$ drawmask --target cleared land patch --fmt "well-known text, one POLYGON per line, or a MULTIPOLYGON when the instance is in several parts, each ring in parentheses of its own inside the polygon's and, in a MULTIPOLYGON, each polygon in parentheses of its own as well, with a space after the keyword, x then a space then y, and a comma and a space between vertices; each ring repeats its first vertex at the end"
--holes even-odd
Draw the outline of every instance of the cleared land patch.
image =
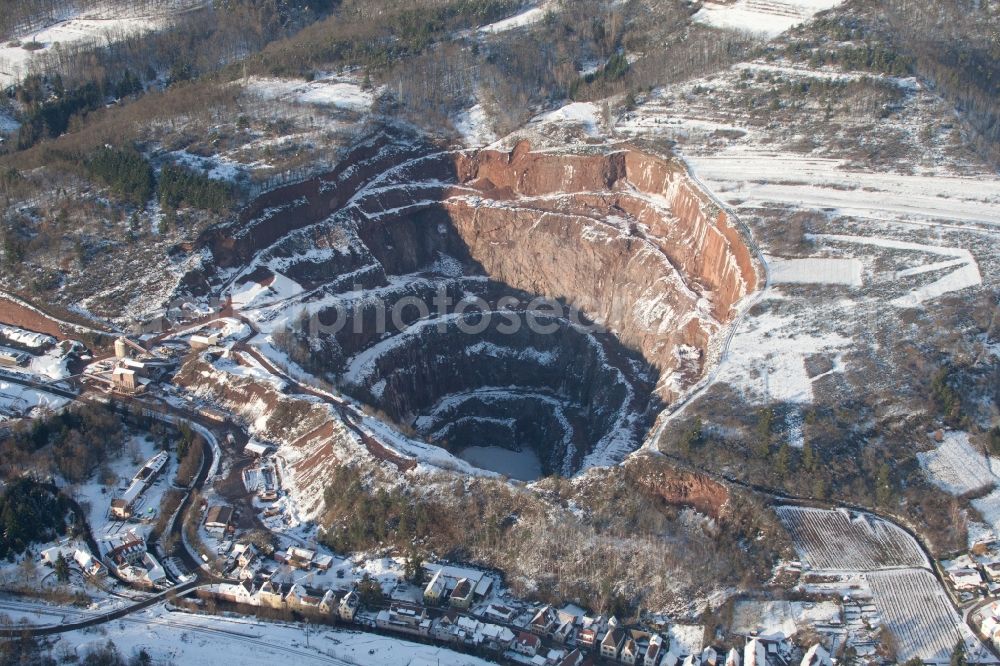
POLYGON ((918 460, 931 482, 947 492, 956 495, 960 495, 989 489, 994 485, 996 480, 984 455, 978 451, 970 444, 967 433, 961 432, 950 432, 945 435, 944 440, 938 448, 931 451, 918 453, 918 460))

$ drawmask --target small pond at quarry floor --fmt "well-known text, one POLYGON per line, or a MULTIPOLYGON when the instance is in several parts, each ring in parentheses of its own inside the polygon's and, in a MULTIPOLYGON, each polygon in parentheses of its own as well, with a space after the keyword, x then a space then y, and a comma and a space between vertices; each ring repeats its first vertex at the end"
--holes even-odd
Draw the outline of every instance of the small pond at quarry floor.
POLYGON ((459 453, 459 457, 477 467, 502 474, 510 478, 522 481, 534 481, 542 476, 542 468, 540 460, 534 450, 526 447, 521 451, 515 451, 496 446, 472 446, 464 449, 459 453))

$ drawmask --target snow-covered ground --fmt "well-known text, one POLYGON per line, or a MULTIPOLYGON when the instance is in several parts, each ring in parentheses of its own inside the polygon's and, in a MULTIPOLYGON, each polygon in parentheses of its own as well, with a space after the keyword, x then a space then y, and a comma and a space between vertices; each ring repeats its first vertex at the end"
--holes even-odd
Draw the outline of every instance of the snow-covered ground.
POLYGON ((755 635, 776 640, 795 636, 801 630, 808 629, 818 624, 830 624, 839 623, 842 619, 841 607, 838 603, 829 601, 819 602, 803 602, 743 600, 735 604, 730 632, 740 635, 755 635))
POLYGON ((363 90, 355 78, 332 75, 326 75, 309 82, 294 79, 260 78, 254 77, 249 79, 246 86, 248 92, 263 100, 280 100, 290 103, 318 107, 327 107, 346 111, 363 112, 370 108, 374 98, 373 92, 363 90))
POLYGON ((1000 180, 952 175, 911 175, 861 170, 842 159, 822 158, 738 145, 708 154, 689 155, 688 160, 698 175, 718 196, 738 209, 766 205, 782 204, 806 208, 838 211, 842 214, 882 221, 902 220, 925 224, 929 221, 940 221, 968 226, 990 227, 1000 225, 1000 180))
POLYGON ((165 492, 169 489, 176 470, 176 456, 172 455, 155 482, 137 500, 134 511, 135 520, 127 522, 114 520, 110 516, 110 505, 113 498, 123 493, 143 465, 160 451, 153 440, 145 436, 137 435, 129 438, 121 455, 106 460, 104 465, 117 483, 107 487, 97 478, 99 474, 73 488, 72 495, 87 513, 87 519, 95 539, 102 548, 131 531, 144 538, 152 529, 159 514, 165 492))
POLYGON ((481 104, 477 104, 472 107, 458 114, 453 123, 467 145, 471 147, 477 147, 484 146, 496 141, 497 137, 490 128, 489 121, 486 111, 481 104))
POLYGON ((69 401, 68 399, 8 381, 0 379, 0 414, 22 416, 37 409, 55 411, 65 406, 69 401))
POLYGON ((419 644, 400 639, 316 625, 296 625, 264 622, 253 619, 198 615, 167 611, 160 605, 99 628, 60 634, 55 649, 67 646, 71 654, 83 656, 91 649, 101 647, 111 639, 123 655, 130 658, 145 649, 155 663, 168 662, 196 666, 216 666, 221 663, 258 664, 263 663, 338 664, 346 665, 377 664, 389 666, 487 666, 490 662, 439 647, 419 644))
POLYGON ((119 7, 96 8, 82 13, 67 11, 63 19, 44 28, 20 35, 15 39, 0 43, 0 86, 13 85, 30 72, 32 61, 43 55, 58 51, 61 45, 106 45, 135 34, 158 30, 168 25, 172 19, 180 13, 207 4, 204 0, 162 0, 152 5, 155 9, 131 13, 125 12, 119 7), (41 46, 33 50, 25 49, 22 44, 36 43, 41 46))
POLYGON ((862 285, 862 264, 857 258, 801 258, 789 259, 770 257, 768 263, 770 267, 772 284, 834 284, 858 287, 862 285))
MULTIPOLYGON (((508 31, 513 29, 532 25, 542 20, 549 9, 547 6, 531 7, 516 15, 479 28, 480 32, 486 34, 496 34, 508 31)), ((547 1, 546 5, 555 4, 547 1)))
POLYGON ((600 111, 595 103, 585 102, 573 102, 553 111, 544 114, 531 122, 546 124, 569 125, 580 127, 587 135, 594 137, 600 136, 601 121, 600 116, 600 111))
POLYGON ((746 32, 770 38, 775 36, 809 19, 818 12, 838 6, 844 0, 739 0, 727 3, 708 0, 694 17, 695 21, 718 28, 746 32))
POLYGON ((985 456, 971 445, 967 433, 959 431, 950 431, 945 433, 943 442, 935 449, 917 454, 920 464, 930 481, 945 491, 955 495, 962 495, 991 488, 997 481, 985 456))

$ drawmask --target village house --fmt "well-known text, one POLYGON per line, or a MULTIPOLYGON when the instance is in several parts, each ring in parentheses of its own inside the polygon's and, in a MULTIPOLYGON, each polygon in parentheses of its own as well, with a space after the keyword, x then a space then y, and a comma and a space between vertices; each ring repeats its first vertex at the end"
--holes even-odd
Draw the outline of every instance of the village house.
POLYGON ((823 646, 818 643, 810 647, 806 652, 801 662, 801 666, 832 666, 831 656, 823 646))
POLYGON ((208 509, 205 520, 205 527, 210 530, 217 531, 226 531, 229 527, 231 523, 233 515, 233 510, 231 507, 222 505, 214 505, 208 509))
POLYGON ((974 590, 979 588, 983 583, 982 577, 977 569, 971 568, 957 568, 946 571, 956 590, 974 590))
POLYGON ((494 585, 493 577, 483 572, 474 569, 447 565, 429 564, 424 567, 430 579, 425 589, 425 603, 432 604, 441 604, 464 578, 472 585, 472 597, 469 603, 485 599, 494 585))
POLYGON ((264 457, 271 451, 272 447, 269 445, 254 441, 250 441, 244 448, 244 452, 255 457, 264 457))
POLYGON ((739 651, 735 648, 731 648, 727 654, 725 666, 741 666, 741 661, 739 651))
POLYGON ((106 556, 109 564, 113 566, 119 571, 125 567, 134 566, 141 564, 142 559, 146 552, 146 545, 142 538, 138 536, 130 530, 125 536, 115 541, 106 556))
POLYGON ((459 615, 456 611, 444 611, 441 616, 432 623, 431 636, 437 640, 449 642, 457 642, 459 639, 458 635, 457 623, 459 615))
POLYGON ((243 581, 238 584, 223 583, 218 585, 218 597, 224 600, 233 603, 252 605, 257 605, 258 601, 254 594, 254 587, 251 581, 243 581))
POLYGON ((744 649, 743 666, 766 666, 766 649, 763 643, 758 638, 750 638, 747 642, 744 649))
POLYGON ((589 649, 594 647, 597 642, 597 630, 594 628, 586 628, 577 633, 577 644, 585 647, 589 649))
POLYGON ((708 645, 702 652, 700 661, 703 666, 717 666, 718 660, 718 654, 715 649, 708 645))
POLYGON ((601 642, 600 652, 602 657, 609 659, 617 659, 622 648, 625 638, 625 632, 616 626, 608 630, 601 642))
POLYGON ((233 546, 232 553, 236 560, 238 567, 246 567, 256 559, 258 554, 257 548, 253 544, 247 543, 238 543, 233 546))
POLYGON ((285 604, 281 584, 267 581, 262 584, 257 595, 260 606, 276 609, 283 609, 285 604))
POLYGON ((541 639, 536 635, 526 632, 519 632, 513 644, 513 648, 516 652, 533 658, 537 653, 541 645, 541 639))
POLYGON ((663 656, 660 662, 660 666, 678 666, 681 661, 680 657, 673 651, 673 647, 663 655, 663 656))
POLYGON ((324 615, 337 615, 337 610, 338 602, 335 594, 331 589, 327 589, 320 601, 319 606, 319 611, 324 615))
POLYGON ((496 604, 489 604, 481 614, 484 619, 509 624, 513 621, 517 614, 515 610, 505 606, 496 604))
POLYGON ((504 651, 510 648, 516 638, 513 632, 509 628, 494 624, 482 624, 480 631, 483 637, 483 645, 488 648, 495 651, 500 652, 504 651))
POLYGON ((690 654, 685 657, 683 662, 683 666, 699 666, 699 657, 696 655, 690 654))
POLYGON ((561 621, 558 625, 552 632, 552 638, 556 641, 562 644, 566 644, 571 638, 575 630, 575 621, 573 618, 563 619, 560 614, 561 621))
POLYGON ((302 586, 294 583, 286 596, 286 604, 289 608, 305 612, 319 612, 320 606, 321 598, 311 594, 302 586))
POLYGON ((297 547, 289 547, 287 551, 287 557, 286 561, 288 565, 296 568, 306 570, 310 568, 316 555, 315 551, 305 549, 297 547))
POLYGON ((73 558, 85 576, 92 578, 102 578, 106 577, 108 573, 107 568, 88 551, 77 549, 74 553, 73 558))
POLYGON ((432 577, 425 588, 423 595, 424 602, 429 605, 435 605, 440 604, 446 591, 446 580, 440 568, 432 577))
POLYGON ((55 565, 56 561, 58 560, 59 556, 63 554, 63 548, 58 546, 54 546, 41 551, 40 556, 42 564, 55 565))
POLYGON ((565 655, 559 663, 559 666, 578 666, 583 662, 584 658, 582 653, 579 649, 575 649, 566 655, 565 655))
POLYGON ((458 583, 452 592, 449 598, 449 605, 455 608, 464 610, 468 610, 472 604, 474 591, 472 583, 467 578, 462 578, 458 583))
POLYGON ((5 347, 0 347, 0 365, 11 366, 26 366, 30 361, 32 357, 28 354, 20 351, 5 347))
POLYGON ((992 561, 984 564, 983 567, 987 577, 990 581, 995 583, 1000 582, 1000 561, 992 561))
POLYGON ((390 609, 380 611, 376 618, 376 626, 381 629, 407 633, 423 636, 429 635, 432 622, 428 617, 426 610, 420 607, 403 604, 393 604, 390 609))
POLYGON ((529 628, 536 633, 548 635, 556 628, 558 619, 556 611, 550 606, 546 605, 539 609, 532 618, 529 624, 529 628))
POLYGON ((650 639, 648 647, 643 660, 643 666, 657 666, 660 658, 663 645, 663 640, 662 636, 658 634, 653 634, 650 639))
POLYGON ((360 597, 357 592, 352 590, 345 595, 340 601, 338 608, 339 617, 346 622, 353 622, 360 605, 360 597))
POLYGON ((634 666, 640 658, 640 651, 637 643, 632 637, 627 637, 624 642, 619 658, 622 663, 628 664, 634 666))

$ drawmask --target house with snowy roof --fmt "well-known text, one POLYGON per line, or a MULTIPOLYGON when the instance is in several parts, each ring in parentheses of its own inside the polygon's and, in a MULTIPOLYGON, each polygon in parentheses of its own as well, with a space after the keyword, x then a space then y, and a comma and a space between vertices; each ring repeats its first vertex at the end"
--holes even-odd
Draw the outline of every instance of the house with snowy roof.
POLYGON ((446 592, 446 580, 440 568, 432 577, 424 589, 423 597, 425 602, 430 605, 440 604, 446 592))
POLYGON ((376 618, 376 624, 379 628, 425 636, 429 635, 432 624, 424 608, 407 604, 392 604, 390 609, 381 611, 376 618))
POLYGON ((625 632, 616 626, 607 631, 600 645, 600 652, 601 656, 607 659, 617 659, 622 649, 625 639, 625 632))
POLYGON ((532 657, 536 655, 541 645, 541 639, 537 636, 528 632, 519 632, 513 644, 513 649, 520 654, 532 657))
POLYGON ((356 591, 352 590, 342 597, 338 606, 338 613, 341 619, 347 622, 352 622, 356 615, 360 605, 360 596, 356 591))
POLYGON ((251 581, 246 580, 238 584, 223 583, 218 585, 217 591, 219 597, 232 603, 236 603, 252 605, 257 605, 257 598, 254 593, 254 587, 251 581))
POLYGON ((529 624, 529 628, 536 633, 545 634, 549 634, 557 627, 558 615, 551 605, 546 605, 539 609, 532 618, 529 624))
POLYGON ((455 587, 449 597, 449 605, 455 608, 465 610, 469 609, 472 603, 474 595, 474 587, 471 581, 466 578, 462 578, 455 587))
POLYGON ((258 601, 261 606, 276 609, 282 609, 285 605, 283 590, 281 584, 268 580, 263 583, 257 593, 258 601))
POLYGON ((658 666, 659 660, 662 653, 663 643, 663 638, 660 634, 655 634, 650 637, 649 644, 643 659, 643 666, 658 666))
POLYGON ((479 630, 483 638, 482 644, 489 649, 500 652, 504 651, 510 648, 516 637, 514 633, 509 628, 494 624, 484 623, 479 630))
POLYGON ((640 650, 636 641, 631 637, 627 637, 624 642, 623 646, 619 655, 619 660, 623 663, 633 666, 640 660, 640 650))
POLYGON ((582 653, 579 649, 574 649, 574 650, 565 655, 559 663, 559 666, 579 666, 584 661, 584 657, 582 653))
POLYGON ((79 549, 74 552, 73 558, 85 576, 92 578, 102 578, 106 577, 108 573, 107 568, 88 551, 79 549))
POLYGON ((801 662, 801 666, 832 666, 832 662, 830 654, 821 644, 817 643, 810 647, 806 652, 801 662))
POLYGON ((744 649, 743 660, 743 666, 766 666, 766 648, 762 642, 756 638, 750 638, 747 642, 744 649))

